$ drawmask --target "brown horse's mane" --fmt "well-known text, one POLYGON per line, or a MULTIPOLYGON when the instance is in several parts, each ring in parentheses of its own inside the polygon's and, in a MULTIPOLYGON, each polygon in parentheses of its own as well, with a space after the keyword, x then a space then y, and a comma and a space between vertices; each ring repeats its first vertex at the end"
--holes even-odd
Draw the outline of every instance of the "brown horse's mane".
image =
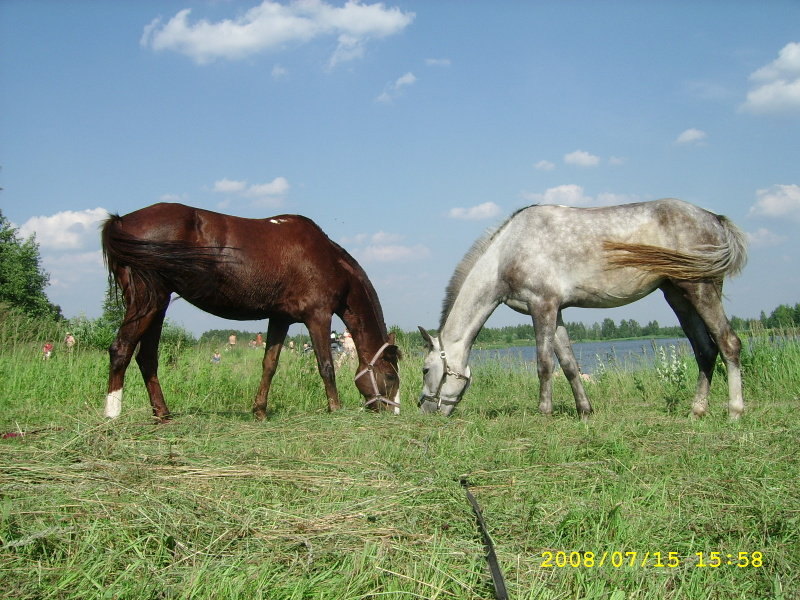
POLYGON ((369 304, 372 308, 374 317, 383 336, 387 335, 386 327, 381 305, 376 291, 366 273, 357 261, 342 247, 332 240, 330 240, 332 245, 339 250, 343 264, 361 286, 369 304))
POLYGON ((504 221, 498 226, 488 229, 469 249, 456 268, 447 286, 442 308, 439 329, 443 327, 449 315, 453 305, 469 273, 477 261, 485 252, 500 232, 520 213, 537 205, 536 204, 520 208, 515 211, 504 221))

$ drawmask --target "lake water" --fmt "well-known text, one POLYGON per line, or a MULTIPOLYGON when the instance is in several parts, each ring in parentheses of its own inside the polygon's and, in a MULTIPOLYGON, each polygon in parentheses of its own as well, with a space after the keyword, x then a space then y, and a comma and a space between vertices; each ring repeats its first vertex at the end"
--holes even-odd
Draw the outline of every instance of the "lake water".
MULTIPOLYGON (((583 373, 591 374, 597 372, 601 363, 607 368, 617 368, 631 371, 652 366, 655 362, 655 350, 662 346, 669 357, 671 353, 670 346, 675 346, 679 354, 687 353, 691 355, 692 351, 687 339, 683 338, 670 339, 581 342, 572 344, 573 350, 583 373)), ((500 360, 512 363, 520 362, 533 363, 536 359, 536 346, 515 346, 496 349, 474 349, 470 357, 477 362, 484 360, 500 360)))

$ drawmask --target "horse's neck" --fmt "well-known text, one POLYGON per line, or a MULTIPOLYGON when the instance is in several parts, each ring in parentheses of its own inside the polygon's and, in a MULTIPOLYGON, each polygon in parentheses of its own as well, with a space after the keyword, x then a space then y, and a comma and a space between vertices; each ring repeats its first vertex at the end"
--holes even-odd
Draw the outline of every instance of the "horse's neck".
POLYGON ((501 301, 501 288, 498 274, 496 254, 489 249, 474 265, 463 282, 456 296, 444 322, 440 327, 439 338, 450 363, 461 368, 466 366, 472 346, 480 330, 501 301))
MULTIPOLYGON (((346 302, 347 308, 340 316, 351 334, 356 347, 359 360, 362 364, 368 363, 379 349, 388 339, 385 324, 381 319, 381 311, 380 306, 374 306, 366 285, 362 282, 354 282, 346 302)), ((376 297, 374 302, 378 302, 376 297)))

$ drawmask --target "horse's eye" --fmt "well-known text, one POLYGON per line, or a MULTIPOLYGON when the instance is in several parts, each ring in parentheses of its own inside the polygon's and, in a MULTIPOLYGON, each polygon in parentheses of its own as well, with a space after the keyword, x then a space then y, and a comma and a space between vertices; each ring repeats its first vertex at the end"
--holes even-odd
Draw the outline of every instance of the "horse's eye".
POLYGON ((425 375, 429 372, 429 368, 426 367, 422 369, 423 376, 424 375, 425 375))

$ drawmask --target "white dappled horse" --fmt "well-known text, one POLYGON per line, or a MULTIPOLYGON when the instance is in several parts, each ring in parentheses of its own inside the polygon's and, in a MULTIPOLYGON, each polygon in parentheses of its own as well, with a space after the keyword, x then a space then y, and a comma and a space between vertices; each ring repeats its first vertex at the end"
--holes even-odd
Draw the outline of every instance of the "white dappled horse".
POLYGON ((700 370, 691 413, 699 417, 708 411, 707 399, 717 356, 720 352, 727 368, 729 394, 728 411, 731 419, 739 418, 744 408, 740 367, 741 342, 730 326, 721 302, 723 277, 737 274, 747 261, 744 234, 728 219, 674 198, 593 209, 538 204, 519 210, 497 228, 476 241, 456 269, 446 290, 438 336, 432 336, 420 327, 429 351, 423 367, 423 389, 419 399, 421 411, 451 413, 470 383, 469 353, 477 334, 496 307, 502 303, 533 318, 537 348, 537 369, 540 382, 539 407, 543 414, 552 414, 553 351, 571 385, 579 415, 585 419, 592 411, 562 318, 562 309, 569 307, 606 308, 626 305, 660 288, 691 343, 700 370))

